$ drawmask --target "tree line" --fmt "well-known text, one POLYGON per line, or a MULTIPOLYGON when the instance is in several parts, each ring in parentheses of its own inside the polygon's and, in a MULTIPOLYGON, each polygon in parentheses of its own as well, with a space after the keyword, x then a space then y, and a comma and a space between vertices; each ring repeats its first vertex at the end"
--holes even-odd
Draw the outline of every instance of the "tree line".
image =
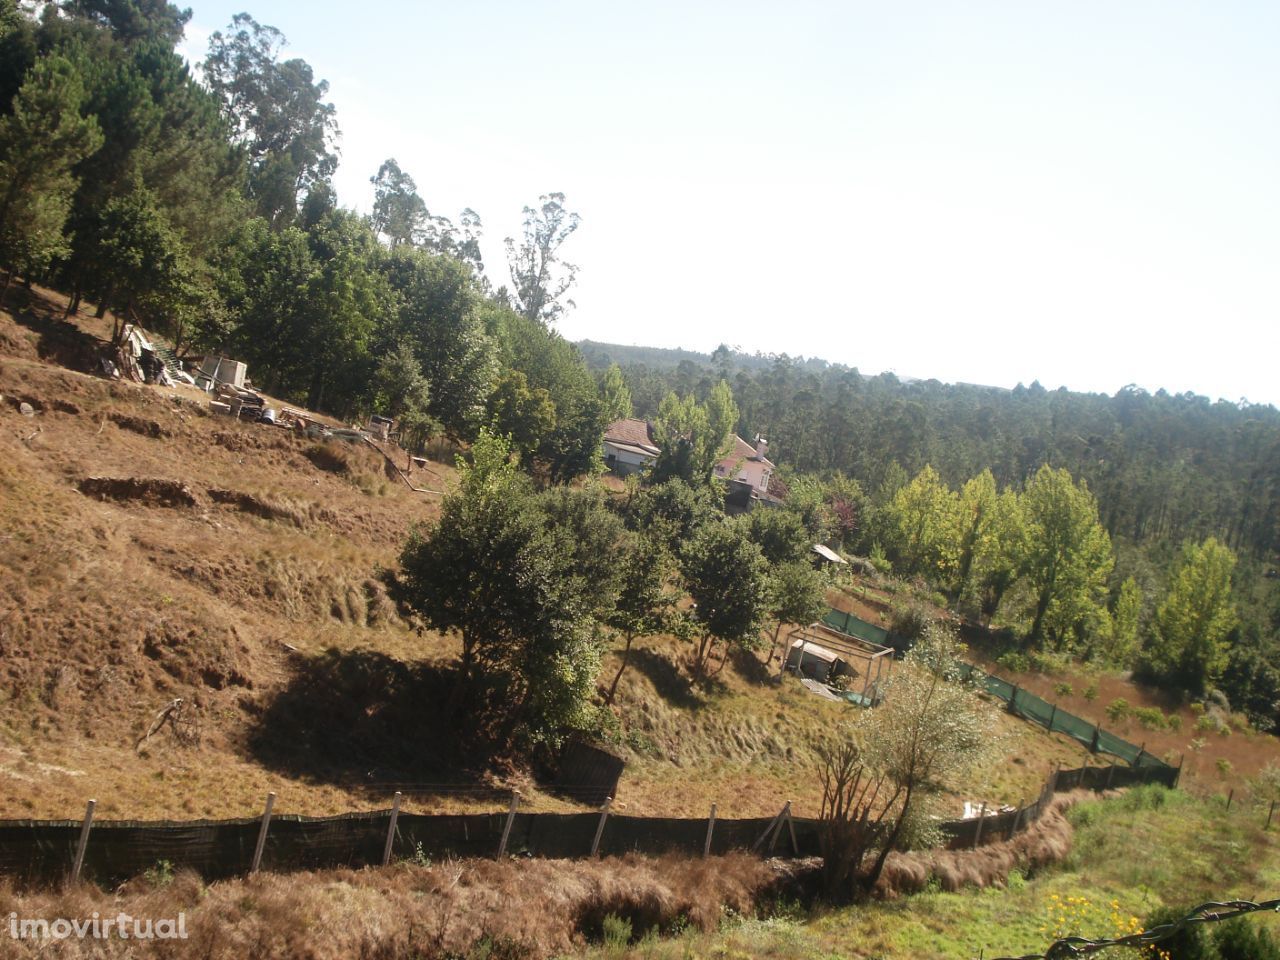
POLYGON ((91 300, 99 315, 140 323, 170 338, 180 352, 223 352, 248 362, 254 383, 274 395, 347 418, 375 411, 400 418, 409 445, 419 446, 437 433, 468 442, 487 424, 516 435, 524 459, 558 481, 579 475, 593 463, 607 412, 579 353, 551 328, 566 308, 576 272, 559 249, 580 224, 561 193, 549 193, 525 209, 522 233, 506 240, 510 283, 494 287, 480 253, 481 217, 469 208, 453 219, 431 212, 412 177, 391 157, 372 176, 375 203, 368 217, 340 207, 332 185, 340 133, 327 85, 304 60, 284 56, 285 35, 243 13, 212 37, 198 80, 175 50, 191 13, 161 0, 61 0, 31 14, 4 0, 0 20, 0 259, 6 296, 15 277, 57 286, 70 296, 69 316, 91 300))
POLYGON ((773 490, 828 543, 866 557, 897 576, 920 579, 962 614, 1005 631, 1014 651, 1059 653, 1137 671, 1151 681, 1197 698, 1216 688, 1264 729, 1280 724, 1280 595, 1274 568, 1280 530, 1280 413, 1270 406, 1225 403, 1127 388, 1113 397, 1045 391, 1038 386, 1008 390, 865 376, 821 361, 754 357, 743 363, 725 346, 696 363, 682 352, 664 363, 662 352, 646 347, 633 364, 631 348, 589 343, 584 349, 591 365, 616 370, 638 415, 663 421, 676 394, 694 404, 732 386, 734 428, 741 436, 766 435, 779 466, 773 490))

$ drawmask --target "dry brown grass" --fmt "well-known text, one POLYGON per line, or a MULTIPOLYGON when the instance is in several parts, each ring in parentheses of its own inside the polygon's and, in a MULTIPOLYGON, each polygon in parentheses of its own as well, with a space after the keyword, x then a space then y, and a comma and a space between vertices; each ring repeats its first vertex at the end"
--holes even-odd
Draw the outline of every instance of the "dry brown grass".
POLYGON ((968 887, 1003 886, 1014 869, 1029 873, 1059 861, 1069 852, 1074 831, 1064 813, 1081 800, 1097 796, 1091 793, 1077 791, 1056 796, 1040 820, 1010 840, 1004 840, 967 850, 937 850, 890 854, 875 890, 877 897, 892 898, 924 890, 934 879, 943 891, 952 892, 968 887))
MULTIPOLYGON (((122 911, 141 918, 165 918, 185 912, 189 940, 153 943, 67 941, 58 945, 58 957, 134 956, 199 957, 208 960, 258 958, 431 958, 465 954, 486 939, 508 951, 504 956, 533 958, 558 955, 599 934, 606 915, 630 918, 635 933, 687 924, 705 930, 714 930, 726 908, 746 916, 785 876, 785 869, 741 854, 702 860, 635 857, 589 861, 460 861, 424 867, 404 863, 385 869, 327 871, 280 876, 266 875, 205 885, 192 874, 181 874, 161 886, 141 877, 110 893, 87 885, 58 893, 22 893, 0 886, 0 914, 42 918, 112 916, 122 911)), ((6 936, 0 943, 0 955, 27 955, 6 936)))

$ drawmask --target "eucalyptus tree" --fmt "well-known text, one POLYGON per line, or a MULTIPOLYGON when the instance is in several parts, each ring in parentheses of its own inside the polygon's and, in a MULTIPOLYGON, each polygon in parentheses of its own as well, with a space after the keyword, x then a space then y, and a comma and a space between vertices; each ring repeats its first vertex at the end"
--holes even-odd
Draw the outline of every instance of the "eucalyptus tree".
POLYGON ((560 248, 579 227, 582 218, 565 207, 565 194, 557 192, 540 195, 537 207, 523 207, 523 233, 519 241, 511 237, 504 239, 512 285, 510 293, 515 309, 528 320, 550 325, 559 319, 567 309, 574 306, 573 300, 562 299, 576 281, 578 266, 561 259, 560 248))

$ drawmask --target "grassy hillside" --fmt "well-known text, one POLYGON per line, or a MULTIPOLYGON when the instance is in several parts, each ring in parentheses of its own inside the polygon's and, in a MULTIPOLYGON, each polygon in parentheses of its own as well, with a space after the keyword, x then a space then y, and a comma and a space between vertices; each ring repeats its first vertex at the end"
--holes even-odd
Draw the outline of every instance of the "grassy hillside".
MULTIPOLYGON (((252 813, 268 790, 278 793, 277 809, 322 814, 383 805, 394 786, 410 784, 409 807, 429 810, 491 808, 504 802, 491 788, 517 782, 536 808, 564 807, 517 770, 497 782, 490 771, 466 768, 448 749, 451 736, 429 725, 429 706, 456 651, 455 641, 412 629, 387 595, 386 580, 410 526, 437 514, 439 495, 413 492, 368 447, 314 443, 287 431, 207 415, 207 399, 197 391, 109 381, 90 373, 93 344, 108 333, 110 320, 62 323, 58 296, 40 292, 24 310, 0 315, 0 492, 0 516, 6 548, 0 556, 0 645, 0 817, 74 817, 92 794, 104 818, 215 817, 252 813), (175 698, 183 698, 201 742, 182 743, 167 726, 137 747, 158 713, 175 698)), ((617 806, 632 813, 702 816, 714 801, 724 817, 772 814, 789 798, 800 815, 817 814, 821 794, 809 760, 811 743, 845 718, 848 708, 810 695, 794 681, 775 687, 756 658, 741 657, 708 688, 691 686, 682 667, 687 648, 671 637, 645 640, 619 690, 617 739, 629 762, 617 806)), ((1011 760, 994 775, 956 786, 957 797, 1012 803, 1034 794, 1052 763, 1078 764, 1080 750, 1001 717, 1011 760)), ((444 490, 453 468, 435 463, 419 484, 444 490)))

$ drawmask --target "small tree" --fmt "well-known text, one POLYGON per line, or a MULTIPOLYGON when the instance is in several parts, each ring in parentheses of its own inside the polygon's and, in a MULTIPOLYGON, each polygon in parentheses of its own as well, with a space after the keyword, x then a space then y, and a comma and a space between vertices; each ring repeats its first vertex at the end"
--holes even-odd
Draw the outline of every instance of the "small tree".
POLYGON ((826 582, 821 573, 806 561, 793 561, 775 567, 770 573, 768 587, 768 617, 774 621, 768 654, 765 660, 766 667, 770 664, 777 649, 781 628, 787 624, 808 624, 822 617, 826 609, 826 582))
POLYGON ((636 639, 661 632, 671 627, 677 595, 668 587, 673 565, 669 553, 652 538, 632 535, 626 544, 620 563, 620 587, 614 609, 606 621, 607 625, 625 641, 621 662, 605 696, 605 704, 613 704, 621 677, 629 665, 633 644, 636 639))
POLYGON ((507 440, 482 432, 473 449, 473 465, 460 464, 461 482, 443 501, 441 520, 433 527, 415 530, 401 556, 402 580, 408 600, 432 629, 459 634, 462 646, 454 706, 471 708, 467 714, 493 740, 502 745, 517 737, 533 743, 558 741, 567 730, 588 728, 592 718, 590 695, 599 667, 600 648, 595 633, 595 616, 601 602, 589 578, 582 575, 568 541, 512 463, 507 440))
POLYGON ((751 649, 758 641, 767 599, 767 568, 759 547, 750 540, 740 523, 724 520, 705 523, 681 557, 681 570, 694 605, 692 615, 700 631, 692 669, 695 678, 705 677, 707 665, 715 642, 720 640, 725 647, 719 670, 728 660, 730 648, 735 645, 751 649))
POLYGON ((828 896, 840 900, 872 893, 891 851, 903 847, 926 830, 931 803, 954 777, 976 764, 993 748, 990 709, 956 679, 954 667, 963 648, 949 625, 933 623, 889 684, 883 705, 861 713, 842 736, 823 745, 817 753, 823 785, 822 834, 825 885, 828 896))

